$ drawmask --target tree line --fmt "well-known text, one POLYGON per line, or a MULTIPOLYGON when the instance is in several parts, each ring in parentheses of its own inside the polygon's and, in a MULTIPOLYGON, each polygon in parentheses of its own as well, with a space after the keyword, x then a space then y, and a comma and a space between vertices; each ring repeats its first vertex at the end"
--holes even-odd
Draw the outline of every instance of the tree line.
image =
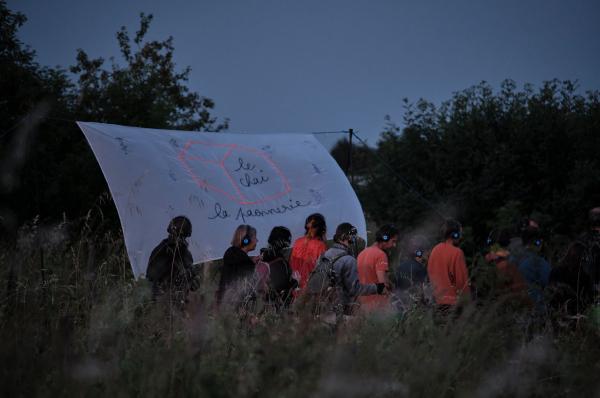
POLYGON ((18 30, 26 21, 26 16, 8 8, 5 0, 0 0, 0 118, 0 162, 2 200, 0 207, 1 233, 10 236, 25 221, 39 215, 45 220, 52 221, 65 217, 72 219, 83 215, 93 206, 101 206, 112 226, 117 225, 115 209, 110 200, 106 201, 108 188, 100 169, 86 141, 73 121, 79 120, 157 128, 202 131, 220 131, 227 128, 228 120, 218 120, 210 114, 215 105, 211 99, 189 89, 186 84, 192 69, 177 70, 175 63, 173 38, 149 41, 145 39, 153 16, 141 14, 139 29, 132 36, 124 26, 116 34, 120 52, 120 63, 113 58, 108 66, 104 59, 91 57, 82 49, 77 50, 73 65, 65 69, 42 66, 37 63, 35 51, 18 39, 18 30))
MULTIPOLYGON (((484 235, 491 226, 505 226, 521 215, 536 216, 549 231, 568 235, 582 229, 588 209, 600 203, 600 91, 593 90, 583 93, 575 81, 547 81, 537 88, 529 84, 519 87, 513 80, 505 80, 497 91, 484 82, 459 92, 438 106, 422 99, 413 103, 405 100, 402 128, 389 118, 374 149, 355 142, 352 149, 352 170, 354 186, 368 218, 377 223, 393 221, 406 228, 446 216, 458 218, 478 236, 484 235)), ((95 206, 100 206, 116 227, 116 212, 109 198, 107 185, 88 145, 73 121, 80 120, 158 128, 204 131, 224 131, 229 121, 216 119, 211 113, 215 105, 211 99, 190 90, 186 84, 192 69, 177 70, 173 58, 175 49, 172 36, 162 41, 144 39, 152 21, 152 15, 141 15, 139 28, 132 36, 124 26, 116 34, 121 56, 107 65, 104 59, 90 57, 84 50, 78 49, 73 65, 65 69, 42 66, 37 63, 34 51, 18 39, 18 30, 26 21, 25 15, 9 10, 5 0, 0 0, 0 146, 1 234, 10 235, 25 221, 39 215, 44 219, 78 218, 95 206)), ((348 166, 348 139, 343 139, 331 151, 343 170, 348 166)))
MULTIPOLYGON (((361 146, 352 151, 359 154, 353 159, 354 173, 360 176, 355 186, 366 213, 378 223, 395 219, 400 225, 413 226, 444 217, 455 217, 473 229, 473 234, 485 238, 491 227, 508 227, 522 216, 532 216, 542 223, 547 233, 571 235, 584 229, 588 210, 600 204, 600 91, 594 90, 581 94, 577 82, 553 80, 544 82, 538 89, 528 83, 520 89, 513 80, 504 80, 497 92, 486 81, 457 93, 439 106, 422 99, 414 103, 404 100, 403 129, 389 119, 376 148, 361 146)), ((333 152, 341 166, 346 165, 347 140, 339 142, 333 152)))

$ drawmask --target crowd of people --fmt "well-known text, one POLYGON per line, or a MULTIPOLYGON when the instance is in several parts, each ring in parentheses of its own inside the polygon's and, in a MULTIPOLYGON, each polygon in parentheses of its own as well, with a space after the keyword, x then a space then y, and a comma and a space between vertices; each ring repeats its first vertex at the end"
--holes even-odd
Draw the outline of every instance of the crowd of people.
MULTIPOLYGON (((390 259, 401 239, 399 229, 392 224, 381 225, 375 233, 374 243, 362 250, 358 249, 357 228, 346 222, 338 225, 333 236, 333 243, 328 248, 326 218, 316 212, 307 218, 304 226, 305 234, 293 242, 290 230, 282 225, 274 227, 259 255, 251 256, 258 242, 256 229, 249 225, 239 225, 234 232, 230 246, 224 253, 216 296, 217 306, 232 305, 236 308, 249 308, 259 301, 265 304, 261 307, 278 311, 306 312, 318 317, 333 316, 337 318, 386 310, 402 312, 419 303, 434 306, 442 313, 461 309, 462 304, 477 297, 461 245, 463 229, 458 220, 446 219, 440 227, 440 242, 434 245, 429 238, 422 235, 403 236, 399 259, 392 264, 390 259)), ((542 254, 543 239, 538 222, 529 218, 522 220, 517 228, 501 228, 492 230, 485 241, 485 249, 482 256, 494 271, 495 281, 492 294, 527 308, 536 313, 553 310, 578 317, 597 304, 600 296, 600 208, 593 208, 589 214, 590 229, 569 244, 564 256, 553 267, 542 254)), ((182 215, 171 220, 167 229, 168 235, 151 253, 146 276, 152 284, 153 297, 167 296, 184 306, 189 292, 198 288, 197 273, 187 241, 192 232, 191 221, 182 215)))

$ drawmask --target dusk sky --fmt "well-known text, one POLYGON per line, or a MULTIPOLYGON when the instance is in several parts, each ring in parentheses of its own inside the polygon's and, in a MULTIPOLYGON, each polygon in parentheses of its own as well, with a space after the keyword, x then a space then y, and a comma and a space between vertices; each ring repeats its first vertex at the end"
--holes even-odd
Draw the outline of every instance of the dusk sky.
POLYGON ((29 20, 20 30, 20 39, 35 50, 39 64, 66 67, 75 63, 76 48, 82 48, 92 57, 114 58, 121 64, 115 33, 124 25, 132 34, 138 29, 140 12, 154 15, 149 34, 150 39, 163 39, 173 35, 178 70, 191 65, 190 88, 216 101, 215 116, 230 118, 230 132, 300 132, 337 131, 353 128, 373 145, 385 125, 384 117, 388 114, 395 123, 402 124, 402 98, 414 101, 423 98, 438 103, 451 98, 452 94, 485 80, 497 87, 506 77, 515 80, 521 89, 526 81, 537 86, 552 78, 578 80, 581 90, 600 89, 600 2, 575 0, 497 1, 370 1, 338 0, 209 1, 73 0, 8 0, 9 9, 25 13, 29 20))

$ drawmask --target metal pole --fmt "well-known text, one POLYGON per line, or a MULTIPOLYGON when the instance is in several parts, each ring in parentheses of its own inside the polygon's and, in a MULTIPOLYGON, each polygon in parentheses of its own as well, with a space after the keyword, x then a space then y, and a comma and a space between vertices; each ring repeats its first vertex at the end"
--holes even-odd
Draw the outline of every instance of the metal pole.
POLYGON ((353 172, 352 167, 352 149, 353 133, 353 129, 349 129, 349 141, 348 152, 347 173, 350 180, 351 184, 354 184, 353 172))

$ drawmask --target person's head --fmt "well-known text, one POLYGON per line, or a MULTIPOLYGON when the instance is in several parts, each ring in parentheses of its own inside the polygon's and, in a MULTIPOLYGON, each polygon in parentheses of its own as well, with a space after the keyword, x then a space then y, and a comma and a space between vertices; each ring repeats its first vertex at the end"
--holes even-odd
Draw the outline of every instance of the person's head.
POLYGON ((494 229, 489 233, 485 243, 486 245, 484 252, 486 261, 490 262, 494 262, 501 261, 509 256, 508 248, 510 244, 511 240, 511 230, 504 228, 500 228, 498 229, 494 229))
POLYGON ((521 233, 521 238, 524 246, 537 249, 541 247, 543 242, 541 234, 539 228, 527 227, 521 233))
POLYGON ((318 213, 313 213, 306 218, 305 225, 305 235, 310 238, 316 238, 325 239, 326 229, 326 223, 325 218, 322 214, 318 213))
POLYGON ((355 241, 357 234, 357 229, 351 224, 346 222, 341 224, 337 227, 333 240, 337 243, 339 243, 347 246, 355 241))
POLYGON ((190 221, 187 217, 183 216, 177 216, 172 219, 169 223, 167 230, 168 233, 171 238, 187 238, 191 236, 192 232, 192 225, 190 221))
POLYGON ((489 250, 493 248, 501 248, 506 249, 510 245, 511 239, 511 234, 509 230, 505 228, 501 228, 497 229, 493 229, 489 234, 486 240, 486 246, 489 250))
POLYGON ((375 238, 378 246, 383 250, 390 249, 396 246, 398 238, 399 229, 392 224, 387 224, 382 226, 376 231, 375 238))
POLYGON ((454 245, 458 245, 462 236, 462 228, 461 224, 457 221, 453 219, 448 219, 442 224, 441 231, 442 236, 444 241, 448 241, 451 240, 454 245))
POLYGON ((431 243, 425 236, 421 235, 413 235, 407 240, 406 244, 404 256, 408 258, 413 258, 418 261, 422 263, 426 262, 430 252, 431 248, 431 243))
POLYGON ((578 269, 582 263, 582 259, 585 254, 586 247, 583 243, 579 242, 572 242, 569 246, 565 255, 560 262, 561 266, 569 269, 574 270, 578 269))
POLYGON ((292 237, 291 233, 289 229, 283 226, 277 226, 272 229, 268 238, 268 243, 274 251, 278 253, 283 249, 290 247, 291 243, 292 237))
POLYGON ((256 235, 256 229, 249 225, 242 224, 237 227, 234 233, 231 243, 232 246, 237 247, 247 252, 254 250, 258 241, 256 235))
POLYGON ((595 207, 590 210, 588 216, 590 227, 593 230, 600 231, 600 207, 595 207))
POLYGON ((522 217, 516 224, 515 228, 516 234, 516 236, 521 236, 524 230, 529 228, 534 229, 540 229, 539 225, 537 221, 529 217, 522 217))

